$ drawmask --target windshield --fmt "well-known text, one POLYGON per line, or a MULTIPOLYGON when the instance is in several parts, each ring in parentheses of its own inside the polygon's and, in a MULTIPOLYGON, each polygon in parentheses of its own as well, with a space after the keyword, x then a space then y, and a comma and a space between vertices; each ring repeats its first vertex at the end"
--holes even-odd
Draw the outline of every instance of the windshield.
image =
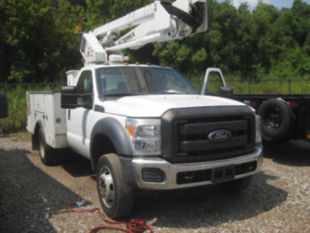
POLYGON ((174 70, 169 68, 141 67, 106 67, 97 69, 97 78, 99 93, 100 97, 109 96, 143 95, 154 94, 197 94, 197 92, 190 83, 183 78, 179 73, 174 70))

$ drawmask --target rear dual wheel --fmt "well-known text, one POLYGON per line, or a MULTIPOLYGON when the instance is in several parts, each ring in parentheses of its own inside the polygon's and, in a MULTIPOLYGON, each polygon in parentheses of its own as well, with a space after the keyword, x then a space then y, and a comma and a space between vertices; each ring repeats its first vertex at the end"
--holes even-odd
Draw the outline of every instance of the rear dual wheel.
POLYGON ((54 166, 59 164, 60 163, 60 159, 57 157, 59 156, 58 151, 49 146, 46 142, 44 131, 42 128, 39 131, 39 136, 38 134, 39 140, 39 153, 42 163, 48 166, 54 166))

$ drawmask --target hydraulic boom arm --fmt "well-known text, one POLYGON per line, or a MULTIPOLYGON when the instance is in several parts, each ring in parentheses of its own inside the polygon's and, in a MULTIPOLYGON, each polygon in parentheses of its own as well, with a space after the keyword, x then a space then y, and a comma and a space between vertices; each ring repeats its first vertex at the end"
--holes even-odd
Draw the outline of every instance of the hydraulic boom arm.
MULTIPOLYGON (((207 31, 207 0, 177 0, 172 3, 157 1, 140 9, 130 13, 125 16, 99 27, 88 33, 84 33, 83 36, 80 51, 84 59, 86 64, 91 63, 107 63, 113 59, 113 54, 120 54, 121 51, 127 49, 137 49, 147 44, 157 42, 164 42, 166 41, 180 39, 194 35, 196 33, 207 31)), ((117 58, 123 58, 122 55, 117 58)))

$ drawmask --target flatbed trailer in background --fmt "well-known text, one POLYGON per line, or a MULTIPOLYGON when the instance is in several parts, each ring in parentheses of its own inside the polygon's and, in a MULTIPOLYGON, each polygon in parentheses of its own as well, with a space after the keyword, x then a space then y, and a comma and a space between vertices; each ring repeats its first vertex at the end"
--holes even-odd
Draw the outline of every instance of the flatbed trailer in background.
POLYGON ((238 95, 234 94, 231 98, 248 104, 257 110, 257 113, 261 116, 263 139, 268 142, 274 142, 289 139, 303 139, 310 140, 310 95, 280 95, 272 94, 274 95, 265 94, 253 95, 249 94, 245 95, 238 95))
POLYGON ((204 85, 202 89, 202 93, 207 94, 212 94, 212 93, 208 93, 208 82, 210 73, 217 73, 222 85, 218 91, 218 93, 214 93, 213 94, 223 96, 234 99, 247 104, 254 108, 261 117, 262 135, 264 142, 277 142, 285 140, 298 139, 310 140, 310 94, 301 95, 281 94, 233 94, 233 90, 228 86, 220 69, 214 68, 209 68, 206 73, 204 85))

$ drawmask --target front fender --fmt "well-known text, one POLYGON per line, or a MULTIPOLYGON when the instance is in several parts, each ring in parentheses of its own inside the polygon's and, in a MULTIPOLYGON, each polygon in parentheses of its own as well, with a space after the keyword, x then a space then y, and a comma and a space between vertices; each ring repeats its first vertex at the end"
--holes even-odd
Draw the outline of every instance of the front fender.
POLYGON ((124 128, 120 123, 120 122, 112 118, 105 118, 100 120, 95 124, 91 136, 91 148, 93 148, 94 139, 97 135, 101 135, 107 137, 113 144, 115 148, 118 155, 127 157, 131 157, 133 154, 132 148, 129 139, 129 137, 124 128))

